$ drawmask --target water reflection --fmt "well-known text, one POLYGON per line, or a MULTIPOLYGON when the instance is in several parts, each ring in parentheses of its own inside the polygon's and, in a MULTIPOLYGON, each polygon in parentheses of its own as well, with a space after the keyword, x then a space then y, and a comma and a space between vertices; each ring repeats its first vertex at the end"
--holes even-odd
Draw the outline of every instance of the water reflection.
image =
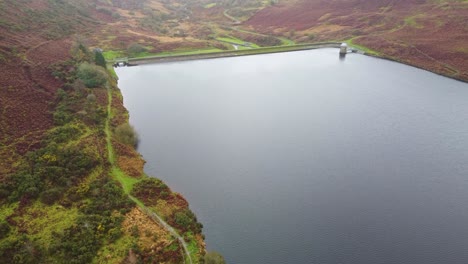
POLYGON ((345 55, 336 60, 337 48, 235 58, 158 64, 116 69, 131 123, 135 126, 141 137, 140 150, 147 162, 145 172, 162 178, 174 190, 184 195, 204 227, 208 249, 221 252, 229 263, 255 264, 260 263, 378 264, 387 263, 411 264, 415 263, 440 264, 468 263, 468 183, 466 176, 468 169, 468 85, 401 64, 354 54, 344 64, 345 55))

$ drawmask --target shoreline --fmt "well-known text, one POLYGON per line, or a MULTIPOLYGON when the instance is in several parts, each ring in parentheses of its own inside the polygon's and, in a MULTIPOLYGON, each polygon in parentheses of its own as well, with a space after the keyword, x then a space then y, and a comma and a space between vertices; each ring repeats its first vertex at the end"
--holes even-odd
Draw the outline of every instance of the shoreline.
MULTIPOLYGON (((342 42, 319 42, 321 43, 307 44, 303 44, 287 46, 279 46, 258 48, 247 50, 234 50, 195 54, 181 55, 167 55, 151 56, 136 58, 128 58, 128 62, 127 66, 134 66, 150 64, 175 62, 182 61, 200 60, 222 58, 257 55, 299 51, 326 48, 339 48, 342 42)), ((350 44, 348 53, 352 53, 357 52, 363 55, 395 62, 400 63, 436 74, 448 78, 466 83, 468 83, 468 80, 458 77, 447 75, 416 65, 405 62, 397 58, 392 58, 382 55, 375 54, 363 51, 356 47, 350 44)))
POLYGON ((342 42, 324 42, 322 43, 310 44, 306 44, 290 46, 269 47, 259 48, 247 50, 234 50, 200 54, 180 55, 158 56, 151 56, 139 58, 129 58, 128 60, 129 66, 135 66, 139 65, 148 64, 170 62, 182 61, 199 60, 219 58, 223 58, 254 55, 279 53, 305 50, 309 50, 323 48, 339 48, 342 42))

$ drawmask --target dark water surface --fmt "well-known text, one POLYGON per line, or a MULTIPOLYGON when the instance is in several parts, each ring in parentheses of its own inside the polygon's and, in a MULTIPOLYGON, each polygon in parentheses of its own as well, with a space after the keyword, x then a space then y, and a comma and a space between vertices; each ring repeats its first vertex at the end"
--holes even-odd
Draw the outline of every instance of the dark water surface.
POLYGON ((222 253, 230 264, 270 263, 435 264, 468 263, 468 85, 408 66, 351 53, 344 61, 339 61, 336 48, 309 51, 150 65, 118 69, 119 83, 133 124, 141 136, 140 151, 147 161, 146 172, 162 179, 174 190, 183 194, 203 224, 208 248, 222 253))

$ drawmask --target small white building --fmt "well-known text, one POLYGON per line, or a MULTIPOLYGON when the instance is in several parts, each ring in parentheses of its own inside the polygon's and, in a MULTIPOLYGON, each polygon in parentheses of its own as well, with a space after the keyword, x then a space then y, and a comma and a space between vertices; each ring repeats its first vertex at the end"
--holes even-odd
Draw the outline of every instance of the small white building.
POLYGON ((346 43, 342 43, 340 46, 340 54, 345 54, 347 53, 348 45, 346 43))

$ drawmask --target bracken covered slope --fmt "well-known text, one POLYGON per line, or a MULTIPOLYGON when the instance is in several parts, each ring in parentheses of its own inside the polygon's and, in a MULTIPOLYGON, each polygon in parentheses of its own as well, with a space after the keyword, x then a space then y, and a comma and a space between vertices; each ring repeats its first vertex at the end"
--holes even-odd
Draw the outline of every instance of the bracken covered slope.
POLYGON ((377 52, 381 56, 393 59, 452 77, 468 81, 468 22, 466 18, 468 14, 468 1, 462 0, 326 0, 285 0, 276 5, 263 9, 246 22, 244 26, 249 26, 258 31, 289 35, 299 41, 310 41, 331 40, 346 41, 365 46, 377 52))
POLYGON ((138 0, 133 1, 65 0, 0 0, 0 243, 0 263, 183 263, 187 256, 178 238, 154 218, 154 212, 171 225, 186 242, 193 263, 199 263, 204 256, 204 244, 200 226, 184 198, 157 179, 145 176, 143 172, 144 162, 133 146, 118 137, 118 128, 127 125, 128 115, 122 103, 122 97, 111 74, 99 64, 99 56, 87 47, 104 43, 111 37, 105 33, 119 31, 119 14, 128 14, 128 10, 120 8, 139 8, 144 1, 138 0), (102 79, 95 85, 86 86, 83 69, 90 69, 102 79))

